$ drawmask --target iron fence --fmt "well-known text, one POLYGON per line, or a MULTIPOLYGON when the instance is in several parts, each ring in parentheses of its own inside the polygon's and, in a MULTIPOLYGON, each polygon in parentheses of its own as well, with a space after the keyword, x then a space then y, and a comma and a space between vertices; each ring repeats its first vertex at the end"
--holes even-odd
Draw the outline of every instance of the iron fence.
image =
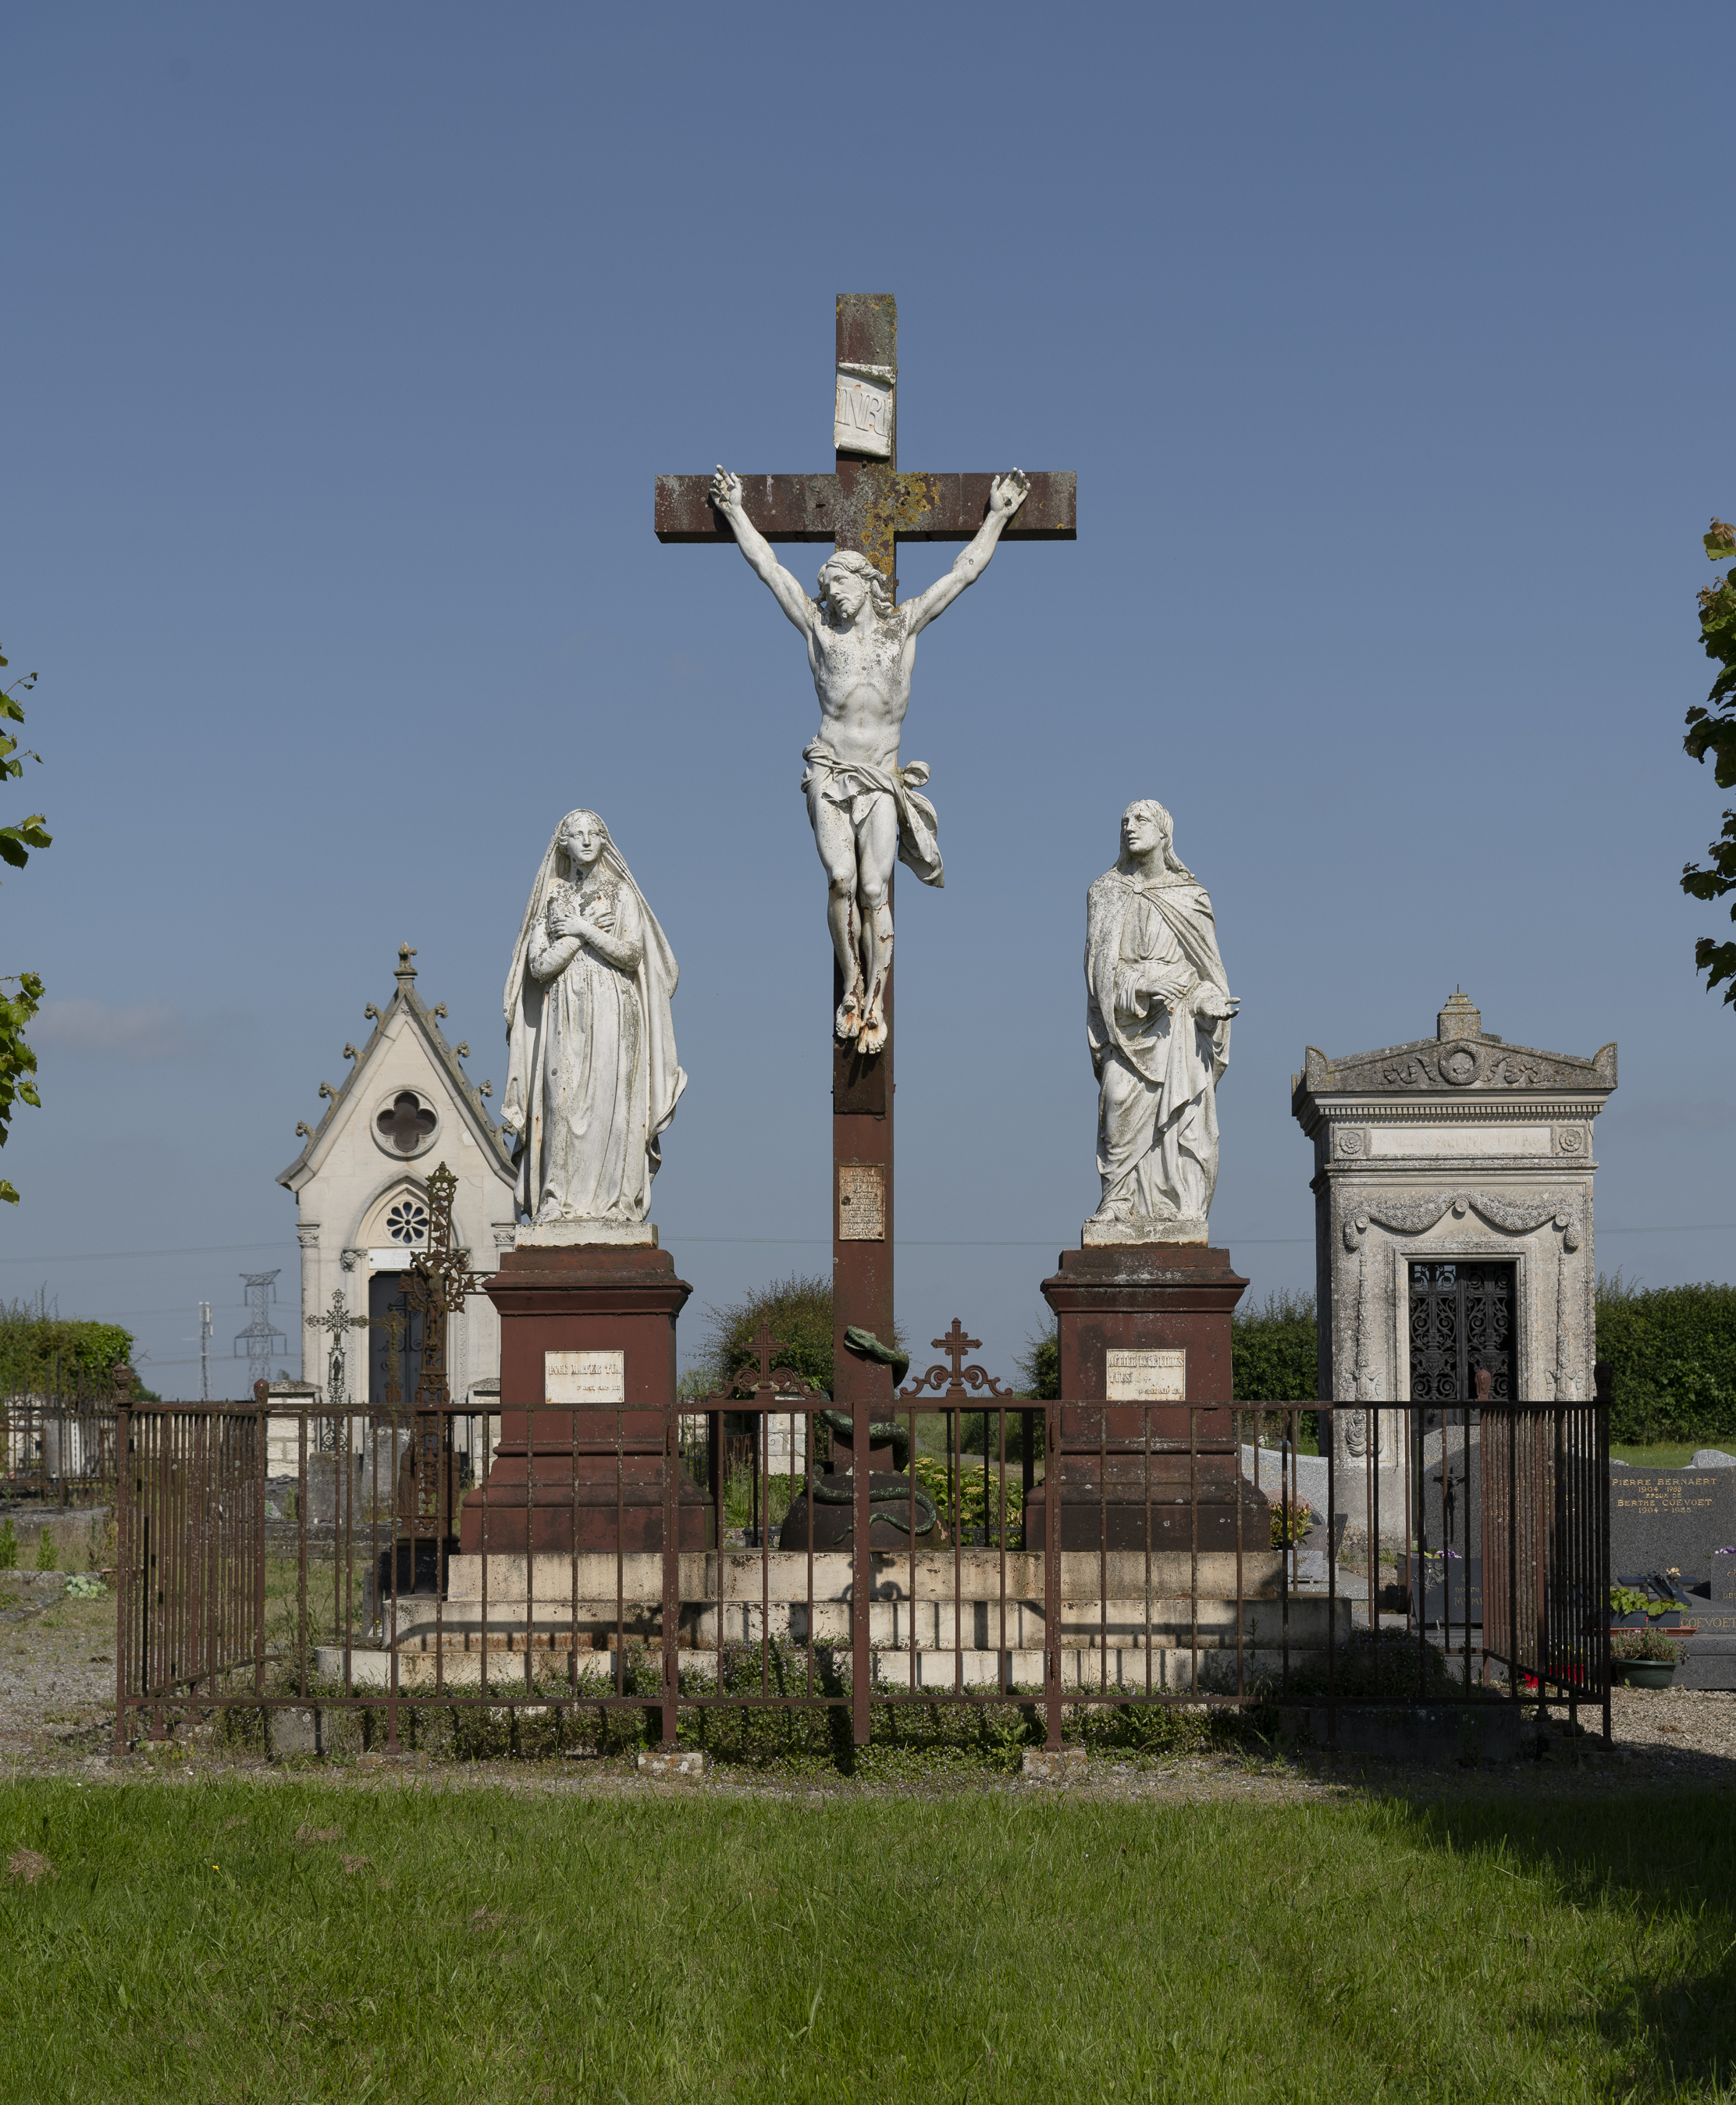
POLYGON ((111 1399, 77 1391, 0 1396, 0 1496, 10 1502, 68 1504, 88 1503, 111 1492, 116 1477, 117 1406, 111 1399))
POLYGON ((1600 1706, 1608 1734, 1608 1410, 1599 1406, 1389 1406, 1406 1430, 1395 1465, 1335 1455, 1334 1406, 900 1399, 869 1430, 869 1467, 843 1470, 854 1429, 825 1399, 775 1395, 673 1401, 659 1410, 591 1404, 502 1412, 491 1463, 467 1489, 455 1406, 334 1413, 320 1406, 134 1404, 120 1408, 116 1743, 164 1732, 189 1711, 302 1709, 371 1714, 395 1745, 405 1712, 652 1711, 669 1745, 682 1715, 767 1709, 826 1714, 861 1745, 881 1706, 1016 1706, 1036 1715, 1054 1748, 1072 1705, 1278 1705, 1322 1716, 1329 1746, 1349 1711, 1481 1705, 1600 1706), (751 1522, 730 1522, 746 1472, 751 1522))

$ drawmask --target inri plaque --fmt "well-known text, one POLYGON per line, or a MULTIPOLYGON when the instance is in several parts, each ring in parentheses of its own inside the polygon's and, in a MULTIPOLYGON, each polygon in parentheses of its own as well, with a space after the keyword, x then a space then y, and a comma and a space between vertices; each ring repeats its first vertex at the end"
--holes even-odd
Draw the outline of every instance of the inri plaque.
POLYGON ((1106 1353, 1107 1397, 1110 1402, 1181 1402, 1186 1399, 1186 1349, 1180 1347, 1144 1349, 1109 1348, 1106 1353))
POLYGON ((545 1401, 551 1405, 618 1405, 624 1401, 624 1352, 618 1350, 553 1350, 545 1352, 545 1401))
POLYGON ((896 377, 893 369, 879 365, 840 363, 837 365, 834 445, 837 449, 882 458, 889 458, 892 451, 893 401, 896 377))
POLYGON ((842 1164, 839 1168, 838 1236, 842 1240, 883 1240, 886 1231, 884 1171, 879 1164, 842 1164))

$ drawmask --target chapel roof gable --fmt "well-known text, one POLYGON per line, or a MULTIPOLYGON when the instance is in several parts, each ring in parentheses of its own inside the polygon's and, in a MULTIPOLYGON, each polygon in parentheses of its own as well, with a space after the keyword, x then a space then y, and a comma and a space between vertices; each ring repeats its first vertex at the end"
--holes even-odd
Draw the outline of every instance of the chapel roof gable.
POLYGON ((322 1080, 320 1094, 330 1101, 316 1127, 298 1123, 297 1133, 305 1137, 302 1151, 276 1181, 297 1192, 319 1171, 338 1134, 369 1098, 371 1087, 365 1079, 387 1046, 406 1030, 414 1034, 460 1115, 468 1120, 485 1154, 505 1182, 513 1177, 507 1135, 489 1112, 482 1096, 459 1062, 468 1045, 450 1046, 438 1025, 445 1012, 444 1003, 430 1008, 416 992, 415 949, 406 942, 400 945, 394 994, 383 1010, 369 1002, 364 1013, 373 1020, 374 1030, 362 1047, 346 1046, 345 1055, 354 1061, 344 1081, 334 1088, 322 1080))

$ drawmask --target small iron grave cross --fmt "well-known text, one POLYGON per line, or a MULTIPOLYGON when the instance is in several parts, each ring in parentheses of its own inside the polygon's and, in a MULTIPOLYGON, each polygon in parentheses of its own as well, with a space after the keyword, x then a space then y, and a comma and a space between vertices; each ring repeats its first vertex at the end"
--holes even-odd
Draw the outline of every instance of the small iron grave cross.
MULTIPOLYGON (((900 541, 969 542, 984 524, 993 474, 899 472, 897 461, 897 354, 896 301, 891 295, 838 295, 833 473, 742 476, 744 505, 753 524, 770 542, 831 543, 838 551, 855 550, 876 565, 896 590, 896 551, 900 541)), ((710 475, 677 475, 656 477, 654 524, 660 542, 732 543, 731 530, 710 504, 710 475)), ((1072 471, 1029 473, 1029 493, 1001 537, 1004 541, 1076 539, 1076 476, 1072 471)))
POLYGON ((963 1375, 964 1363, 970 1352, 981 1348, 982 1341, 968 1337, 959 1319, 954 1317, 947 1334, 930 1341, 932 1347, 944 1353, 951 1361, 953 1382, 958 1383, 963 1375))
POLYGON ((344 1332, 349 1328, 369 1328, 369 1319, 364 1316, 350 1316, 342 1287, 334 1290, 331 1307, 325 1314, 306 1318, 307 1327, 320 1329, 329 1333, 329 1408, 337 1413, 344 1408, 344 1332))
MULTIPOLYGON (((788 1366, 773 1366, 773 1356, 789 1348, 785 1343, 773 1337, 763 1314, 749 1348, 758 1363, 758 1379, 752 1392, 757 1396, 768 1390, 775 1394, 807 1391, 807 1383, 799 1371, 788 1366), (787 1377, 787 1383, 780 1383, 778 1377, 787 1377)), ((751 1370, 745 1365, 738 1370, 727 1388, 729 1392, 740 1395, 751 1370)))
POLYGON ((423 1317, 423 1358, 416 1401, 419 1407, 445 1406, 449 1401, 445 1368, 445 1328, 448 1317, 459 1310, 466 1296, 482 1290, 486 1275, 470 1270, 468 1249, 454 1246, 452 1210, 458 1179, 442 1161, 427 1178, 428 1227, 426 1249, 417 1255, 406 1276, 406 1297, 410 1310, 423 1317))

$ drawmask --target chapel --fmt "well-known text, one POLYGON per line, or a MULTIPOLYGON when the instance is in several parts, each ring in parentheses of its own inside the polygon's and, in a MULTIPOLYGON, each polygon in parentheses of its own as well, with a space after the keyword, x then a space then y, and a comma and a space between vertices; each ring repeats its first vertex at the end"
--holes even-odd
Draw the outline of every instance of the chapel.
MULTIPOLYGON (((365 1044, 342 1048, 351 1071, 339 1085, 319 1085, 328 1107, 315 1128, 298 1123, 302 1151, 277 1180, 296 1196, 301 1260, 301 1330, 306 1377, 328 1408, 388 1411, 414 1404, 422 1356, 418 1322, 408 1308, 402 1275, 428 1239, 427 1174, 443 1162, 458 1179, 452 1211, 455 1236, 477 1271, 492 1271, 515 1236, 515 1175, 506 1134, 486 1108, 492 1083, 474 1085, 463 1067, 468 1044, 449 1044, 440 1026, 445 1004, 428 1007, 416 991, 415 950, 406 943, 399 949, 395 992, 383 1010, 370 1002, 363 1012, 374 1027, 365 1044)), ((451 1401, 492 1411, 498 1389, 499 1328, 493 1303, 478 1294, 450 1319, 447 1372, 451 1401)))

